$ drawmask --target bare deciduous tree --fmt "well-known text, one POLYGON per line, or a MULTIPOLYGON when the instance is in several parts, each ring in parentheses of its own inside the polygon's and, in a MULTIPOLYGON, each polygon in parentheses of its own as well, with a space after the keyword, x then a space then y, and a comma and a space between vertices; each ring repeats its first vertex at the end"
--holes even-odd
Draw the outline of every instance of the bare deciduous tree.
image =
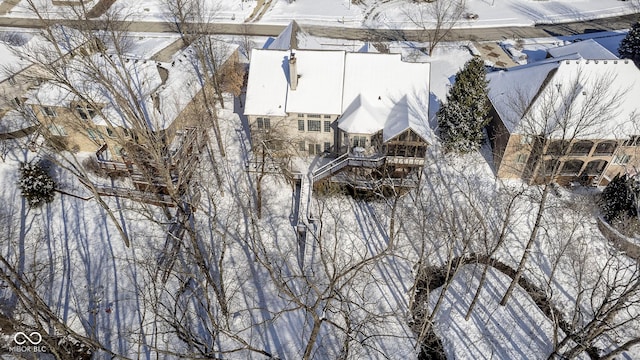
POLYGON ((445 39, 452 29, 462 18, 466 10, 466 0, 452 0, 448 1, 435 1, 426 3, 422 2, 409 6, 405 6, 402 11, 405 16, 416 26, 421 30, 419 38, 429 43, 428 52, 431 55, 438 44, 445 39))
POLYGON ((569 150, 575 140, 595 136, 601 128, 605 119, 609 119, 616 116, 624 90, 615 88, 616 77, 612 74, 593 76, 576 68, 569 79, 546 81, 535 97, 530 98, 517 91, 511 101, 516 115, 521 117, 519 121, 521 134, 533 140, 527 165, 531 171, 535 181, 543 183, 535 212, 535 219, 514 277, 501 301, 501 305, 505 305, 523 273, 533 245, 538 238, 552 185, 560 175, 562 163, 569 157, 569 150), (588 90, 583 90, 586 86, 588 90))

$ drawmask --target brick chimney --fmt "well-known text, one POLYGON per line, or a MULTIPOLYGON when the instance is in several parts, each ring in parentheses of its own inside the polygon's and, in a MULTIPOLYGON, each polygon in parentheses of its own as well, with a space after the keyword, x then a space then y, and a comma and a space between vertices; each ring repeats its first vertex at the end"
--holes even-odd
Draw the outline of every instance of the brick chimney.
POLYGON ((298 77, 297 66, 296 64, 297 60, 295 57, 295 53, 291 52, 289 60, 289 68, 290 84, 291 90, 296 90, 298 82, 298 77))

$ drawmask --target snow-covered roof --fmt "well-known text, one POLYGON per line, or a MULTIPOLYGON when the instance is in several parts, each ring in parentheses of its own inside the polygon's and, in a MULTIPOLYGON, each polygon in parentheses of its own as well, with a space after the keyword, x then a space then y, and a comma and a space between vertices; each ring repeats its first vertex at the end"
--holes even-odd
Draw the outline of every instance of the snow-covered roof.
POLYGON ((347 53, 342 51, 295 50, 296 64, 299 77, 296 90, 291 90, 289 83, 289 60, 291 52, 283 50, 253 50, 252 52, 245 109, 245 115, 284 116, 288 113, 326 114, 341 115, 338 128, 350 133, 371 134, 384 129, 383 136, 385 141, 410 128, 426 140, 433 138, 427 120, 428 109, 430 64, 425 63, 408 63, 401 61, 401 54, 347 53))
POLYGON ((640 112, 640 71, 632 62, 624 60, 565 60, 553 63, 547 63, 517 70, 503 71, 488 74, 489 86, 489 97, 494 107, 510 133, 543 133, 553 138, 564 137, 560 133, 558 121, 565 121, 569 126, 562 126, 564 133, 574 134, 579 138, 608 139, 622 138, 636 132, 635 123, 640 112), (612 109, 607 109, 608 118, 603 118, 595 123, 578 130, 571 127, 578 123, 578 117, 584 117, 586 110, 592 109, 595 100, 592 96, 599 93, 597 104, 607 104, 615 97, 615 104, 612 109), (546 119, 541 119, 543 111, 546 119))
POLYGON ((342 113, 342 87, 344 67, 344 51, 274 50, 263 50, 253 49, 247 91, 245 115, 264 115, 283 116, 287 113, 331 114, 338 115, 342 113), (299 78, 296 90, 291 90, 289 84, 289 60, 291 56, 291 52, 295 53, 297 70, 299 78))
POLYGON ((520 70, 522 69, 539 66, 543 64, 558 64, 562 61, 571 60, 582 60, 583 58, 577 53, 573 53, 556 58, 547 58, 540 60, 528 63, 506 68, 501 70, 510 71, 520 70))
MULTIPOLYGON (((299 79, 296 90, 289 89, 285 111, 289 113, 296 113, 329 114, 338 115, 342 113, 342 94, 340 90, 343 84, 344 64, 345 51, 295 51, 297 71, 299 79)), ((290 58, 287 54, 287 63, 290 58)))
MULTIPOLYGON (((118 51, 129 58, 142 60, 149 59, 181 38, 178 34, 172 34, 160 33, 156 34, 152 33, 128 33, 117 39, 118 43, 118 51)), ((109 33, 105 37, 106 46, 110 49, 114 49, 113 38, 109 33)))
POLYGON ((295 20, 292 20, 286 28, 275 38, 269 38, 264 44, 263 49, 279 50, 302 49, 320 49, 321 47, 320 43, 301 28, 295 20))
POLYGON ((0 55, 2 70, 0 73, 0 81, 3 81, 8 78, 14 73, 20 72, 30 65, 30 61, 20 56, 13 51, 14 45, 16 41, 23 41, 26 43, 33 40, 33 35, 28 33, 22 34, 11 34, 3 31, 0 35, 0 55), (18 37, 17 40, 14 36, 18 37))
POLYGON ((347 107, 341 117, 339 123, 339 128, 347 133, 356 134, 373 134, 383 129, 389 110, 380 104, 375 105, 366 100, 359 94, 347 107))
MULTIPOLYGON (((77 58, 68 64, 68 81, 85 97, 105 106, 92 119, 97 126, 111 124, 127 128, 131 126, 131 115, 123 112, 124 103, 129 108, 141 110, 135 113, 154 131, 167 129, 202 88, 202 73, 197 65, 195 57, 187 49, 174 54, 172 62, 161 62, 133 59, 111 55, 95 54, 85 58, 77 58), (95 68, 103 69, 99 75, 102 80, 96 83, 94 75, 86 73, 87 60, 95 68)), ((27 94, 27 103, 49 106, 69 106, 80 98, 64 86, 53 82, 47 82, 27 94)), ((235 47, 230 47, 225 58, 229 57, 235 47)))
POLYGON ((400 54, 358 53, 346 53, 343 99, 343 107, 347 107, 359 97, 361 103, 368 107, 368 111, 376 111, 373 118, 349 123, 348 130, 342 125, 346 119, 340 119, 339 127, 345 131, 355 133, 369 133, 365 131, 369 126, 363 124, 367 121, 371 121, 384 124, 383 141, 388 140, 411 128, 424 139, 428 140, 432 138, 431 130, 428 126, 428 116, 430 64, 426 63, 412 63, 402 62, 400 54), (361 124, 362 128, 356 128, 354 124, 361 124))
POLYGON ((286 115, 285 109, 289 85, 288 80, 288 69, 289 51, 281 50, 264 50, 252 49, 244 113, 250 115, 282 116, 286 115))
POLYGON ((363 53, 379 53, 379 51, 369 42, 365 42, 362 47, 358 50, 358 52, 363 53))
MULTIPOLYGON (((23 29, 13 28, 8 28, 0 31, 0 81, 4 81, 11 76, 22 71, 33 64, 32 56, 37 56, 37 53, 41 53, 52 50, 53 45, 49 43, 40 35, 37 32, 23 29)), ((65 51, 64 45, 61 50, 65 51)))
POLYGON ((31 119, 27 118, 20 112, 12 109, 2 116, 2 118, 0 121, 0 133, 9 133, 18 131, 26 129, 36 125, 31 119))
POLYGON ((526 108, 533 100, 535 96, 539 91, 550 72, 556 70, 559 65, 559 61, 554 61, 534 66, 530 66, 508 70, 503 70, 487 74, 488 86, 488 96, 498 114, 509 132, 514 133, 519 125, 526 108))
POLYGON ((581 57, 585 59, 612 60, 618 59, 615 55, 608 50, 593 39, 589 39, 577 42, 567 45, 548 49, 548 54, 555 58, 557 58, 573 54, 577 54, 581 57))

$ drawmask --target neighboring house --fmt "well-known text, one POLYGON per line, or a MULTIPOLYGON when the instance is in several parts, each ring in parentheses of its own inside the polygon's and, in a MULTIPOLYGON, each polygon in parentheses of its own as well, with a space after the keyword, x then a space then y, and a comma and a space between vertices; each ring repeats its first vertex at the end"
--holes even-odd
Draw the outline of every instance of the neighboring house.
MULTIPOLYGON (((0 137, 19 137, 34 132, 38 125, 26 118, 18 111, 24 104, 27 91, 40 85, 40 81, 36 80, 42 71, 40 65, 35 65, 32 56, 40 56, 44 53, 56 54, 52 44, 45 40, 42 36, 35 32, 22 29, 6 29, 0 32, 0 137)), ((79 49, 83 48, 83 44, 78 41, 70 40, 58 44, 63 57, 79 49)), ((54 63, 60 60, 59 56, 47 56, 37 60, 42 62, 44 58, 48 58, 48 63, 54 63)), ((69 30, 59 26, 52 28, 52 32, 69 30)), ((84 48, 90 48, 86 44, 84 48)))
POLYGON ((314 171, 314 182, 328 177, 344 169, 368 168, 362 174, 375 177, 402 177, 423 166, 426 149, 433 136, 428 124, 430 63, 404 63, 399 54, 355 53, 327 50, 260 50, 254 49, 252 53, 244 112, 249 121, 254 147, 267 140, 278 137, 277 148, 282 148, 282 141, 295 144, 300 156, 326 154, 338 156, 335 161, 314 171))
POLYGON ((530 183, 542 183, 554 181, 564 185, 578 182, 585 185, 604 186, 616 175, 622 173, 637 173, 640 159, 640 72, 631 61, 623 60, 579 60, 544 61, 540 63, 487 74, 489 95, 492 106, 492 123, 487 127, 492 146, 496 175, 501 178, 521 178, 530 183))
MULTIPOLYGON (((149 180, 136 175, 141 171, 134 164, 141 162, 132 158, 149 145, 165 149, 165 158, 159 166, 172 166, 179 160, 173 158, 198 135, 188 132, 203 123, 213 124, 204 106, 205 99, 213 103, 213 97, 206 99, 204 92, 213 93, 209 86, 204 90, 204 76, 191 49, 187 48, 174 54, 171 61, 165 62, 101 52, 76 57, 67 64, 69 86, 52 81, 45 82, 27 94, 25 104, 32 108, 32 113, 46 130, 49 139, 59 148, 75 152, 92 152, 96 154, 99 165, 108 171, 129 173, 137 190, 147 190, 149 180), (83 69, 89 63, 96 68, 102 69, 97 77, 83 69)), ((223 49, 218 70, 223 71, 228 66, 234 66, 238 59, 237 46, 231 45, 223 49)))

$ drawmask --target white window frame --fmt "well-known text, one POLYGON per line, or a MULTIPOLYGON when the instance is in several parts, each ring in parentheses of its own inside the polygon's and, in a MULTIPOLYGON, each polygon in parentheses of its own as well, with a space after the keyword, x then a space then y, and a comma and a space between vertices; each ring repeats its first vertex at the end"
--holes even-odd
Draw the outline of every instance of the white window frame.
POLYGON ((631 156, 627 154, 618 154, 620 155, 615 155, 613 159, 613 164, 620 165, 625 165, 629 163, 630 161, 631 156))
POLYGON ((319 120, 307 120, 307 131, 312 132, 321 132, 322 130, 322 122, 319 120), (313 127, 312 125, 313 123, 313 127))

